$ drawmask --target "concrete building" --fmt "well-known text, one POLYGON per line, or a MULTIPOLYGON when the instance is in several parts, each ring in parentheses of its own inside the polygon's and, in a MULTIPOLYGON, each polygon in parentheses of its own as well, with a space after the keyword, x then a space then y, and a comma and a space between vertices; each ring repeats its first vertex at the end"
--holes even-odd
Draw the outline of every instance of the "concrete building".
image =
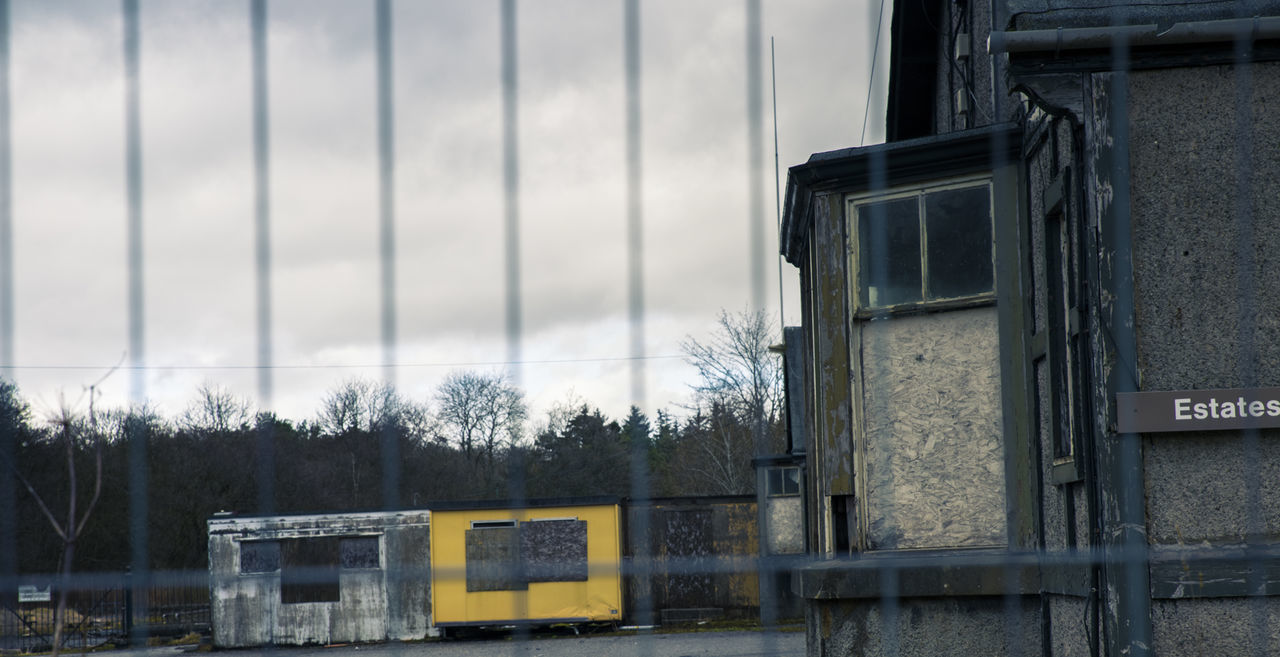
POLYGON ((814 562, 793 572, 793 588, 805 601, 811 655, 1137 655, 1268 654, 1280 652, 1280 442, 1280 290, 1274 272, 1280 242, 1280 2, 1149 2, 1138 5, 1036 0, 895 0, 886 144, 819 153, 790 170, 784 207, 782 253, 800 271, 803 309, 800 344, 805 404, 797 421, 809 431, 805 461, 807 546, 814 562))
POLYGON ((214 646, 222 648, 423 639, 432 627, 429 570, 429 514, 425 511, 405 511, 262 517, 216 517, 208 520, 209 542, 211 617, 214 646))

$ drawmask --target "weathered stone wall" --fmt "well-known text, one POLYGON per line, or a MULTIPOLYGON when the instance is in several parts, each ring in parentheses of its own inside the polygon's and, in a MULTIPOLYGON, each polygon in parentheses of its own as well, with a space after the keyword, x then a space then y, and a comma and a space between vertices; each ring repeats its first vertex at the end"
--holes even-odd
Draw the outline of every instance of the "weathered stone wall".
POLYGON ((1015 655, 1038 654, 1036 647, 1040 645, 1039 601, 1036 596, 1013 598, 994 597, 966 598, 903 599, 891 606, 877 599, 860 600, 812 601, 806 608, 807 654, 811 657, 826 657, 864 655, 899 655, 903 657, 921 657, 941 655, 1015 655))
MULTIPOLYGON (((1276 285, 1280 254, 1280 195, 1275 192, 1280 175, 1280 112, 1280 64, 1264 63, 1243 68, 1220 66, 1135 72, 1130 74, 1130 135, 1137 373, 1141 390, 1177 390, 1280 385, 1280 285, 1276 285)), ((1193 555, 1200 550, 1249 542, 1256 546, 1280 542, 1280 431, 1265 430, 1251 437, 1239 431, 1149 435, 1143 442, 1148 541, 1163 554, 1193 555)), ((1237 654, 1276 650, 1276 598, 1213 598, 1153 601, 1152 622, 1156 655, 1237 654)))
MULTIPOLYGON (((1280 195, 1275 192, 1280 175, 1280 111, 1280 64, 1255 64, 1246 70, 1250 107, 1239 108, 1240 72, 1227 66, 1131 73, 1131 159, 1133 186, 1134 266, 1138 370, 1143 390, 1234 388, 1280 384, 1280 285, 1276 285, 1280 259, 1280 195)), ((1256 453, 1247 454, 1239 432, 1152 436, 1144 446, 1151 542, 1160 544, 1239 540, 1250 531, 1280 536, 1280 432, 1265 431, 1256 453), (1250 489, 1259 496, 1250 503, 1250 489)))

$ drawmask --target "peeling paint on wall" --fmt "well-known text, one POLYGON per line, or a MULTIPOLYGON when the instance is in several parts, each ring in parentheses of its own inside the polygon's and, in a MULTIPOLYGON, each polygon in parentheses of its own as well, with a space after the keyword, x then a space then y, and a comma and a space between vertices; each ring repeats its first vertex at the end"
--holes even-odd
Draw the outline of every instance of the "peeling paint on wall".
POLYGON ((844 230, 844 196, 832 194, 818 199, 814 206, 814 235, 813 252, 815 269, 814 294, 816 322, 814 333, 816 347, 817 405, 819 433, 814 438, 822 444, 816 452, 822 459, 820 473, 825 479, 821 487, 827 495, 853 495, 852 446, 847 328, 847 297, 848 291, 846 242, 843 238, 844 230))
POLYGON ((241 518, 214 518, 208 522, 213 643, 220 648, 423 639, 431 626, 430 585, 426 568, 429 551, 429 514, 425 511, 241 518), (265 558, 264 543, 322 539, 340 540, 355 537, 361 554, 349 553, 344 565, 341 550, 335 550, 332 566, 338 586, 327 601, 292 602, 285 597, 281 579, 289 565, 289 550, 278 550, 275 559, 265 558))

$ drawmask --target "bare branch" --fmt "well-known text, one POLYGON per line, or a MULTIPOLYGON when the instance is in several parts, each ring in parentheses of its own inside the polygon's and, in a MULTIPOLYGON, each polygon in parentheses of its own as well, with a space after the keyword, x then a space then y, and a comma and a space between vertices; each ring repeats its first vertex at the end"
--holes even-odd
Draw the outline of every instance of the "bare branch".
POLYGON ((42 498, 27 479, 10 460, 4 458, 4 462, 14 474, 17 479, 26 489, 36 502, 38 507, 52 526, 56 534, 64 541, 67 539, 67 535, 42 498))

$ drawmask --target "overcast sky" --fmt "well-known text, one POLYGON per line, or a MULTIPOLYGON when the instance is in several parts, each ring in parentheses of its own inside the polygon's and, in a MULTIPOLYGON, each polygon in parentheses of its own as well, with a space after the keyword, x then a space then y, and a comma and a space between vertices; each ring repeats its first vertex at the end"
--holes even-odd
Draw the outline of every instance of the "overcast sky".
MULTIPOLYGON (((178 414, 203 382, 224 386, 252 400, 257 394, 250 18, 246 1, 140 1, 146 396, 163 414, 178 414)), ((56 408, 60 394, 85 409, 84 387, 100 378, 128 349, 123 20, 117 2, 13 1, 11 57, 15 379, 40 413, 56 408)), ((627 192, 622 0, 518 1, 519 133, 523 385, 537 413, 573 392, 614 418, 623 416, 630 402, 627 264, 627 192)), ((273 0, 268 4, 273 318, 274 410, 291 420, 312 419, 325 392, 350 377, 381 378, 377 113, 374 5, 371 1, 273 0)), ((496 369, 506 360, 499 1, 398 0, 393 3, 398 387, 424 402, 444 375, 455 369, 496 369)), ((679 357, 682 338, 709 336, 721 309, 743 311, 750 303, 746 10, 743 0, 641 0, 646 411, 686 401, 692 371, 679 357)), ((776 41, 778 139, 783 172, 815 152, 859 145, 869 81, 878 0, 763 0, 762 13, 767 311, 776 319, 779 305, 769 41, 776 41)), ((123 405, 131 392, 127 371, 103 381, 100 405, 123 405)), ((785 265, 786 323, 799 323, 794 270, 785 265)), ((883 90, 874 96, 866 143, 882 140, 883 90)), ((884 41, 875 86, 884 89, 884 41)))

